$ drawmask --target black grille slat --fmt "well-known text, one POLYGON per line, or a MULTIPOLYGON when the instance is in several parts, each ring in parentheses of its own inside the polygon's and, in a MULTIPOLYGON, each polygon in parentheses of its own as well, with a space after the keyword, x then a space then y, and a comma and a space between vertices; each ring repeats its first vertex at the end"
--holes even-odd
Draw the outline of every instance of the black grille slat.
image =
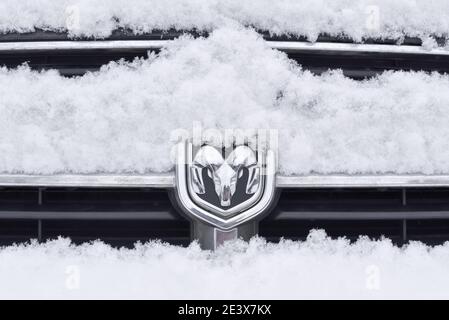
POLYGON ((69 206, 72 211, 165 211, 171 211, 170 203, 164 191, 155 191, 151 189, 96 189, 78 188, 70 190, 53 188, 44 190, 41 210, 52 211, 63 210, 69 206))
POLYGON ((56 238, 61 235, 68 237, 75 243, 80 243, 100 239, 108 243, 115 244, 126 244, 130 245, 138 241, 158 240, 159 239, 175 244, 188 244, 190 235, 188 222, 182 220, 172 223, 165 221, 140 221, 137 223, 128 220, 122 221, 88 221, 70 220, 66 221, 54 220, 44 221, 43 230, 43 240, 47 240, 56 238))
POLYGON ((361 212, 402 212, 406 213, 421 212, 431 212, 444 214, 449 212, 449 188, 438 188, 377 188, 317 189, 287 189, 282 192, 281 198, 277 209, 279 213, 284 212, 297 212, 298 216, 303 212, 361 212))
MULTIPOLYGON (((289 58, 295 61, 304 68, 316 74, 320 74, 331 69, 342 69, 346 76, 356 79, 360 79, 374 76, 388 70, 420 71, 449 73, 449 56, 410 54, 404 55, 380 53, 373 53, 367 54, 355 52, 327 52, 320 51, 314 52, 300 52, 286 51, 289 58)), ((147 58, 149 49, 103 49, 101 50, 54 50, 50 52, 42 51, 6 53, 0 53, 0 66, 5 66, 9 68, 15 68, 26 62, 34 70, 47 70, 54 69, 64 76, 73 76, 82 75, 89 71, 96 71, 110 62, 122 60, 130 62, 137 58, 147 58)), ((159 50, 152 49, 156 54, 159 50)))
POLYGON ((400 189, 345 189, 299 189, 297 190, 290 189, 283 191, 280 205, 287 210, 292 209, 300 211, 320 211, 324 210, 333 211, 358 211, 361 207, 364 210, 382 210, 391 209, 400 210, 402 206, 402 190, 400 189))
POLYGON ((16 220, 13 219, 9 220, 0 220, 0 245, 9 245, 13 243, 27 242, 31 239, 37 239, 38 235, 37 222, 30 220, 16 220))
POLYGON ((149 188, 145 189, 101 188, 25 188, 5 187, 0 189, 0 212, 5 211, 87 211, 146 211, 150 212, 173 211, 167 194, 165 190, 153 189, 149 188))
POLYGON ((1 210, 24 210, 31 209, 35 207, 39 200, 39 190, 36 188, 33 189, 29 188, 0 188, 0 206, 1 210))
POLYGON ((159 239, 175 244, 186 245, 189 241, 189 222, 177 213, 171 204, 166 190, 161 189, 141 188, 30 188, 5 187, 0 189, 0 244, 5 245, 17 242, 25 242, 31 239, 36 239, 43 241, 63 237, 70 237, 73 242, 78 243, 100 239, 108 243, 119 246, 123 245, 130 246, 137 241, 144 242, 153 239, 159 239))
POLYGON ((277 241, 281 238, 297 240, 305 240, 312 229, 321 229, 325 230, 327 235, 335 238, 343 236, 351 240, 355 240, 362 236, 367 236, 373 239, 378 239, 383 236, 393 240, 397 243, 400 241, 400 237, 401 227, 398 221, 368 220, 361 221, 354 220, 350 221, 346 220, 337 221, 333 220, 295 220, 291 221, 263 221, 260 225, 259 229, 261 236, 265 237, 274 241, 277 241))
POLYGON ((0 66, 5 66, 9 68, 15 68, 25 63, 32 69, 37 70, 49 70, 51 69, 58 70, 61 75, 68 76, 73 76, 82 75, 90 71, 97 71, 103 66, 113 61, 117 61, 121 60, 130 62, 138 58, 148 58, 148 50, 120 49, 122 50, 55 50, 50 52, 44 51, 5 53, 0 53, 0 66))
POLYGON ((430 244, 440 243, 449 240, 449 188, 439 187, 428 187, 424 188, 411 187, 407 188, 330 188, 284 189, 274 213, 261 223, 261 235, 274 240, 283 237, 294 239, 305 239, 310 229, 325 229, 328 235, 335 237, 344 236, 353 241, 363 234, 373 238, 387 237, 400 244, 412 240, 420 240, 430 244))

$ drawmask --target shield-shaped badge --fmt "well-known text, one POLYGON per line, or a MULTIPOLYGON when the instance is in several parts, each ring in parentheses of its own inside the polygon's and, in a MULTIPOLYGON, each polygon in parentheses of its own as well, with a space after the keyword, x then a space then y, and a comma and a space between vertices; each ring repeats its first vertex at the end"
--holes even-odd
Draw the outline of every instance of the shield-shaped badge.
POLYGON ((178 156, 176 168, 176 185, 178 202, 191 218, 196 219, 223 230, 229 230, 262 214, 268 209, 275 195, 275 185, 276 159, 274 151, 270 149, 252 148, 247 145, 240 145, 229 148, 219 148, 205 144, 197 147, 188 141, 178 144, 178 156))

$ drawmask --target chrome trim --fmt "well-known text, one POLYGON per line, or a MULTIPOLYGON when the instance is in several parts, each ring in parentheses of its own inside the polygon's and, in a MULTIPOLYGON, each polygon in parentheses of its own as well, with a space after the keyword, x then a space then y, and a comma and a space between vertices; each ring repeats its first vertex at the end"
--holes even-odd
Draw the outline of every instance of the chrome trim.
POLYGON ((5 51, 37 51, 60 50, 93 50, 106 49, 110 50, 117 49, 159 49, 167 45, 170 40, 113 40, 109 41, 99 40, 97 41, 41 41, 19 42, 0 42, 0 52, 5 51))
MULTIPOLYGON (((40 41, 18 42, 0 42, 0 52, 23 51, 62 50, 97 50, 106 49, 110 50, 119 49, 161 49, 173 40, 108 40, 86 41, 74 41, 40 41)), ((318 42, 314 43, 295 41, 266 41, 271 48, 284 51, 323 51, 346 52, 383 53, 412 54, 441 55, 449 55, 449 50, 441 47, 428 49, 421 46, 401 45, 377 44, 362 44, 346 43, 318 42)))
MULTIPOLYGON (((144 187, 157 188, 173 188, 175 185, 175 178, 173 173, 165 174, 127 175, 74 175, 22 175, 11 174, 5 175, 0 175, 0 187, 14 186, 21 187, 117 187, 140 188, 144 187)), ((394 175, 318 175, 296 176, 287 176, 277 175, 276 180, 276 186, 279 188, 326 188, 345 187, 352 188, 375 187, 449 187, 449 175, 394 175)))
POLYGON ((325 51, 348 52, 379 53, 415 54, 436 55, 449 55, 449 50, 441 47, 429 49, 427 49, 421 46, 401 45, 377 44, 365 44, 343 43, 317 42, 315 43, 305 42, 283 41, 269 41, 270 47, 274 49, 285 51, 325 51))
POLYGON ((19 211, 9 210, 3 208, 0 212, 0 222, 4 219, 27 220, 125 220, 136 220, 143 221, 141 220, 154 221, 175 221, 179 219, 169 211, 100 211, 54 211, 38 210, 34 211, 30 210, 19 211))
POLYGON ((277 176, 277 187, 282 188, 326 188, 343 187, 352 188, 375 187, 445 187, 449 186, 449 175, 310 175, 306 176, 277 176))
POLYGON ((174 186, 174 176, 171 174, 156 174, 154 175, 0 175, 0 186, 13 186, 26 187, 31 186, 36 187, 136 187, 140 188, 144 187, 159 188, 169 188, 174 186))
POLYGON ((343 211, 295 211, 294 209, 291 211, 287 211, 279 210, 277 215, 273 216, 274 221, 287 221, 289 222, 301 220, 381 220, 392 220, 435 219, 449 219, 449 211, 444 211, 420 210, 416 211, 408 210, 393 210, 395 211, 381 210, 353 211, 349 210, 343 211))
MULTIPOLYGON (((175 185, 175 178, 173 173, 165 174, 127 175, 61 175, 17 175, 13 174, 3 175, 0 174, 0 187, 14 186, 21 187, 115 187, 142 188, 142 187, 159 188, 173 188, 175 185)), ((352 188, 375 187, 449 187, 449 175, 416 175, 319 175, 297 176, 287 176, 277 175, 276 180, 276 186, 279 188, 332 188, 345 187, 352 188)))

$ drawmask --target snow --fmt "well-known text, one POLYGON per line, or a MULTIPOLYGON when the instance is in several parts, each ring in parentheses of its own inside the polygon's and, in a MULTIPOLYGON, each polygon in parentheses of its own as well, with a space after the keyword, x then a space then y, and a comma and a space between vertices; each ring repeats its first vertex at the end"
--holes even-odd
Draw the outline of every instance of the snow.
POLYGON ((160 55, 128 63, 111 63, 100 71, 75 78, 64 78, 54 71, 37 73, 25 66, 12 70, 0 69, 0 173, 52 174, 57 173, 133 173, 166 172, 172 170, 171 150, 174 144, 173 133, 178 129, 190 130, 198 124, 205 128, 267 128, 279 130, 280 171, 285 174, 334 173, 418 173, 433 174, 449 172, 449 76, 416 72, 387 72, 373 79, 358 82, 345 77, 337 70, 318 76, 302 69, 282 53, 272 49, 253 31, 237 27, 217 29, 209 38, 192 39, 184 37, 170 44, 160 55))
POLYGON ((449 0, 443 0, 357 0, 285 0, 281 1, 259 0, 246 1, 234 0, 109 0, 91 1, 87 0, 1 0, 0 5, 0 32, 29 32, 37 28, 49 30, 68 30, 72 36, 85 36, 106 37, 116 28, 127 28, 137 33, 148 32, 155 29, 165 30, 172 29, 195 29, 203 31, 210 31, 230 23, 253 26, 258 29, 267 30, 274 34, 288 34, 303 35, 314 41, 321 32, 334 35, 345 34, 358 41, 367 36, 400 39, 405 35, 423 38, 432 34, 446 37, 449 30, 449 0))
POLYGON ((69 239, 60 239, 41 244, 17 245, 0 249, 0 299, 22 298, 29 299, 43 298, 74 299, 220 299, 310 299, 315 298, 336 299, 445 299, 449 298, 449 243, 434 247, 428 247, 417 241, 399 249, 386 239, 375 241, 363 238, 352 244, 343 238, 329 239, 324 231, 314 230, 304 242, 283 241, 278 244, 268 243, 260 238, 254 238, 249 244, 241 241, 227 244, 215 252, 201 251, 195 243, 186 248, 155 242, 139 244, 133 249, 113 248, 99 241, 78 246, 71 244, 69 239))

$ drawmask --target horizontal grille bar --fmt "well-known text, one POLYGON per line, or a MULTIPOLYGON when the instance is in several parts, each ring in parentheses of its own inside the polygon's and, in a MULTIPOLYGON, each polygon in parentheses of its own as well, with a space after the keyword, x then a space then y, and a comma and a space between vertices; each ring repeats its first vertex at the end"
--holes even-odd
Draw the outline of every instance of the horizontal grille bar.
MULTIPOLYGON (((196 38, 201 36, 206 38, 210 32, 195 30, 178 30, 174 29, 168 30, 154 30, 137 34, 132 30, 127 30, 120 28, 112 32, 107 38, 95 39, 96 41, 111 40, 172 40, 183 35, 188 35, 196 38)), ((34 32, 22 33, 13 32, 0 34, 0 42, 16 42, 39 41, 69 41, 73 40, 80 41, 92 40, 92 37, 86 37, 80 36, 75 38, 66 32, 37 29, 34 32)), ((307 38, 303 36, 289 35, 274 35, 268 31, 260 30, 256 30, 266 41, 273 41, 308 42, 307 38)), ((343 36, 335 36, 327 34, 321 34, 317 37, 316 42, 327 42, 350 43, 355 43, 351 38, 343 36)), ((361 42, 369 44, 398 44, 398 39, 376 38, 364 38, 361 42)), ((406 36, 401 38, 400 42, 404 45, 422 45, 422 41, 420 38, 406 36)), ((446 42, 446 38, 435 35, 432 38, 442 47, 446 42)))
POLYGON ((72 219, 85 220, 97 220, 101 219, 112 220, 122 219, 131 220, 174 221, 182 219, 172 206, 168 194, 165 190, 157 189, 116 188, 112 189, 98 188, 25 188, 9 187, 0 189, 0 219, 51 219, 68 220, 72 219))
MULTIPOLYGON (((174 173, 167 173, 165 174, 129 175, 105 175, 68 175, 64 174, 46 175, 30 175, 8 174, 0 174, 0 187, 73 187, 124 188, 140 188, 144 187, 153 188, 173 188, 175 185, 174 173)), ((282 188, 335 188, 340 187, 351 188, 388 187, 449 187, 449 175, 419 175, 318 175, 296 176, 289 176, 277 175, 277 187, 282 188)))
MULTIPOLYGON (((374 76, 386 70, 423 71, 449 73, 449 51, 439 47, 427 50, 422 47, 414 45, 364 44, 321 42, 312 43, 296 41, 267 41, 268 45, 276 49, 286 52, 290 59, 297 61, 302 67, 316 74, 320 74, 330 69, 342 69, 346 76, 358 79, 374 76)), ((132 61, 136 58, 148 58, 148 51, 158 51, 168 44, 169 40, 131 40, 103 41, 36 41, 14 42, 0 42, 0 65, 10 68, 14 68, 26 62, 32 69, 41 70, 55 69, 65 76, 73 76, 82 75, 89 71, 95 71, 111 61, 132 61)))
POLYGON ((170 188, 174 186, 174 174, 159 174, 137 175, 68 175, 64 174, 46 175, 19 175, 14 174, 10 175, 6 174, 0 175, 0 186, 33 187, 95 187, 102 188, 113 187, 136 188, 148 187, 153 188, 170 188))
POLYGON ((25 219, 36 220, 139 220, 160 221, 179 220, 168 211, 154 211, 150 212, 136 211, 94 211, 90 212, 70 211, 35 211, 37 212, 29 211, 1 211, 0 212, 0 219, 16 219, 21 220, 25 219))
POLYGON ((301 212, 293 211, 281 211, 275 220, 350 220, 400 220, 407 219, 405 220, 430 219, 436 220, 445 219, 449 219, 449 210, 442 211, 366 211, 299 211, 301 212))
MULTIPOLYGON (((297 41, 266 41, 271 48, 288 52, 304 52, 309 51, 318 52, 367 53, 396 54, 406 55, 410 54, 417 55, 430 55, 449 56, 449 50, 439 47, 427 49, 421 46, 411 45, 385 44, 365 44, 325 42, 314 42, 316 43, 297 41)), ((100 40, 98 41, 38 41, 16 42, 0 42, 0 52, 48 51, 81 50, 131 50, 142 49, 149 50, 160 49, 166 46, 172 40, 100 40)))
POLYGON ((149 50, 160 49, 164 47, 168 44, 169 40, 118 40, 116 41, 40 41, 18 42, 0 42, 0 52, 13 52, 58 51, 62 51, 67 50, 71 51, 78 50, 125 50, 141 50, 139 49, 149 50))

